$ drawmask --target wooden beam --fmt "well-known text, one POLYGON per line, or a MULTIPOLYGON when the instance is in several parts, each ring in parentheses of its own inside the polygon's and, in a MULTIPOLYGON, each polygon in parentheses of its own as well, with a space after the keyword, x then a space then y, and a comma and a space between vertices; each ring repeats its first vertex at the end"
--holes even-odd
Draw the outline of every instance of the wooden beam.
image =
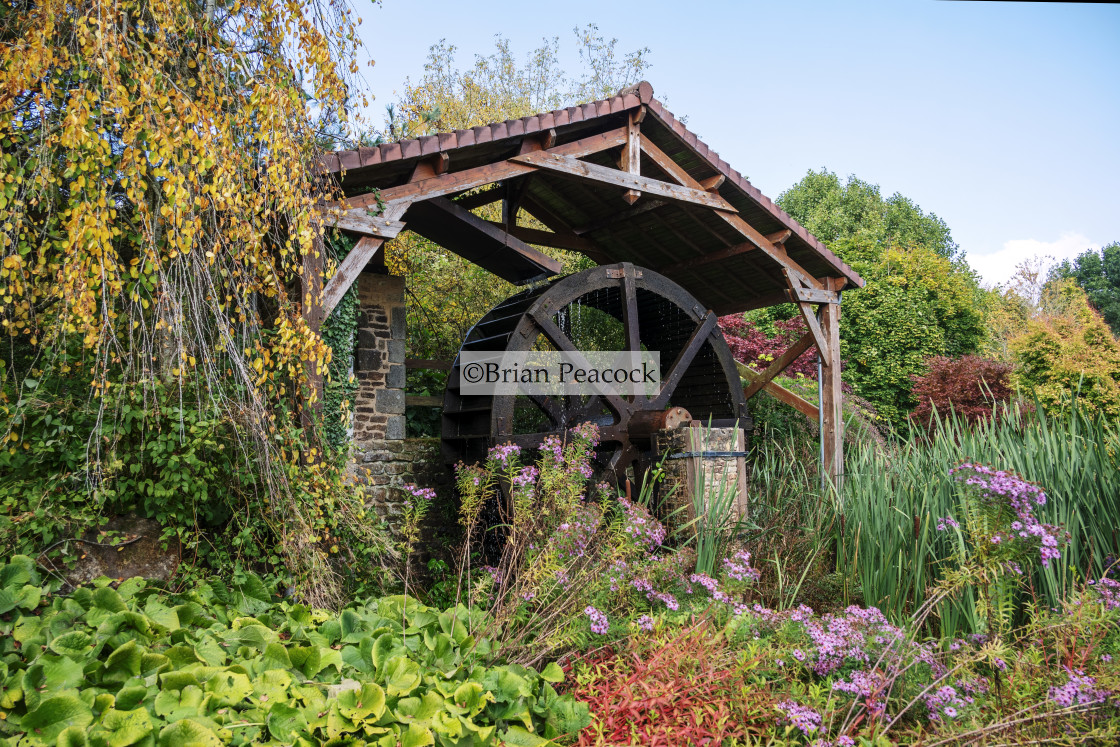
POLYGON ((711 252, 698 257, 689 258, 658 269, 659 274, 671 275, 677 272, 720 261, 757 249, 753 243, 747 242, 711 252))
POLYGON ((636 190, 673 201, 704 206, 720 211, 736 210, 721 198, 699 189, 677 185, 646 177, 639 176, 580 160, 574 156, 561 155, 551 151, 517 156, 510 160, 577 179, 620 188, 636 190))
POLYGON ((455 203, 469 210, 475 209, 484 205, 491 204, 504 198, 504 191, 500 184, 474 193, 455 198, 455 203))
POLYGON ((716 176, 702 180, 699 183, 701 188, 709 192, 716 192, 721 185, 725 182, 726 178, 723 174, 719 174, 716 176))
MULTIPOLYGON (((492 163, 380 190, 381 201, 387 205, 424 200, 460 192, 533 172, 536 167, 510 160, 492 163)), ((577 158, 623 145, 626 137, 626 128, 622 127, 610 131, 554 147, 544 152, 577 158)), ((354 209, 376 204, 378 198, 377 194, 363 194, 344 199, 338 204, 345 209, 354 209)), ((532 157, 532 153, 517 158, 532 157)))
POLYGON ((325 225, 342 230, 385 239, 395 238, 406 226, 403 222, 387 218, 381 215, 371 215, 367 209, 358 209, 340 213, 329 211, 324 212, 322 219, 325 225))
MULTIPOLYGON (((781 402, 790 406, 803 414, 813 422, 817 422, 819 418, 819 411, 818 407, 798 395, 771 381, 766 384, 761 390, 774 397, 781 402)), ((736 361, 736 365, 741 377, 750 383, 759 375, 740 362, 736 361)))
MULTIPOLYGON (((803 301, 798 297, 796 303, 807 326, 814 339, 823 359, 827 360, 830 356, 829 342, 818 321, 815 311, 810 303, 803 301)), ((789 285, 791 294, 797 297, 799 289, 798 280, 789 269, 783 267, 783 273, 789 285)))
MULTIPOLYGON (((619 169, 634 176, 640 176, 641 148, 640 122, 639 113, 644 117, 644 108, 639 108, 639 110, 631 111, 628 118, 627 139, 623 147, 619 165, 619 169)), ((628 204, 633 205, 641 196, 641 192, 631 188, 624 193, 623 198, 628 204)))
POLYGON ((744 396, 748 399, 764 388, 766 384, 779 375, 804 353, 814 345, 814 337, 808 333, 800 338, 789 348, 754 379, 744 390, 744 396))
POLYGON ((550 129, 536 136, 525 137, 522 141, 519 150, 519 154, 547 150, 554 147, 556 139, 556 133, 555 129, 550 129))
POLYGON ((436 153, 438 154, 419 160, 415 166, 409 181, 413 182, 439 175, 447 172, 449 164, 449 154, 445 153, 436 153))
POLYGON ((441 197, 423 201, 413 206, 408 215, 410 229, 449 250, 511 282, 519 284, 538 277, 558 274, 562 267, 561 263, 544 254, 496 225, 477 216, 446 198, 441 197))
MULTIPOLYGON (((508 229, 509 234, 527 243, 581 252, 593 252, 598 248, 588 240, 572 233, 546 231, 523 226, 513 226, 508 229)), ((505 231, 504 224, 491 221, 491 225, 505 231)))
MULTIPOLYGON (((322 292, 322 304, 318 317, 319 322, 327 318, 386 239, 363 236, 340 263, 335 273, 327 283, 322 292)), ((409 203, 399 203, 395 205, 386 207, 381 217, 391 221, 397 221, 408 209, 409 203)))

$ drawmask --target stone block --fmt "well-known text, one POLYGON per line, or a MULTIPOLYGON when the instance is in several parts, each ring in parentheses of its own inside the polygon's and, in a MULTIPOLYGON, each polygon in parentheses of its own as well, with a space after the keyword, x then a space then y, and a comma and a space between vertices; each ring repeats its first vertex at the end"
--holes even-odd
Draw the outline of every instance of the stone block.
POLYGON ((364 349, 358 349, 355 353, 355 368, 364 371, 375 371, 381 367, 382 359, 382 353, 376 350, 364 349))
POLYGON ((394 306, 391 310, 391 322, 390 327, 393 339, 404 339, 406 336, 406 308, 403 306, 394 306))
POLYGON ((397 389, 382 389, 377 392, 376 399, 378 412, 388 414, 403 414, 405 411, 405 396, 403 390, 397 389))
POLYGON ((385 383, 386 387, 397 389, 404 389, 406 382, 406 370, 404 365, 400 364, 394 364, 389 367, 385 383))
POLYGON ((377 342, 376 337, 370 329, 362 327, 358 330, 356 348, 359 349, 375 349, 377 346, 377 342))
POLYGON ((389 340, 388 347, 388 356, 390 364, 403 364, 405 361, 405 341, 402 339, 389 340))
POLYGON ((385 435, 386 439, 401 440, 405 439, 406 423, 404 415, 396 415, 389 417, 385 425, 385 435))

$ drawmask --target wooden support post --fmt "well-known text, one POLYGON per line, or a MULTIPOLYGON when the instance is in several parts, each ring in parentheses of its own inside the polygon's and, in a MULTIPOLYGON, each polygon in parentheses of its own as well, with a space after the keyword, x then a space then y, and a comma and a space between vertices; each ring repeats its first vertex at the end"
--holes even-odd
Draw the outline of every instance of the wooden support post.
MULTIPOLYGON (((626 143, 623 147, 619 165, 619 169, 635 176, 640 176, 641 146, 640 123, 644 117, 645 111, 643 106, 629 114, 626 143)), ((623 198, 628 204, 633 205, 641 196, 641 191, 633 189, 629 189, 624 193, 623 198)))
MULTIPOLYGON (((323 274, 325 267, 325 244, 321 235, 314 240, 311 250, 303 258, 301 273, 301 315, 313 333, 318 333, 323 319, 322 307, 323 274)), ((306 447, 317 450, 321 447, 315 437, 315 426, 316 416, 321 413, 323 398, 323 376, 315 361, 303 363, 308 386, 306 391, 302 393, 300 404, 300 419, 306 447)), ((301 459, 306 465, 317 462, 317 455, 305 451, 301 459)))
MULTIPOLYGON (((827 356, 822 353, 822 380, 819 384, 821 388, 822 418, 823 471, 838 488, 843 474, 843 425, 839 326, 840 320, 840 303, 822 304, 821 329, 827 341, 828 352, 827 356)), ((827 278, 826 289, 837 292, 842 286, 842 281, 835 278, 827 278)))

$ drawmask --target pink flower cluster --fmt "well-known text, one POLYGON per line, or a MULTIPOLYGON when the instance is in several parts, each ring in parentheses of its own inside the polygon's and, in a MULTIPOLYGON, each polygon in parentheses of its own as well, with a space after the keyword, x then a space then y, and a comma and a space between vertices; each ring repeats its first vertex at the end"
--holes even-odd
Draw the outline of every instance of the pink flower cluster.
POLYGON ((1083 671, 1079 670, 1071 671, 1067 669, 1068 681, 1060 687, 1050 687, 1048 695, 1050 700, 1062 708, 1067 708, 1077 705, 1088 705, 1104 703, 1111 694, 1108 690, 1094 688, 1096 681, 1093 677, 1085 676, 1083 671))
MULTIPOLYGON (((944 719, 955 719, 969 703, 960 695, 954 687, 946 685, 939 688, 924 697, 925 704, 931 721, 940 721, 944 719)), ((968 701, 973 700, 968 697, 968 701)))
POLYGON ((752 567, 750 563, 751 557, 750 552, 743 550, 739 550, 730 558, 724 558, 723 563, 725 575, 729 578, 738 581, 746 581, 757 582, 760 578, 760 572, 752 567))
POLYGON ((511 443, 505 443, 492 447, 488 453, 488 459, 500 470, 508 469, 519 458, 521 450, 518 445, 511 443))
POLYGON ((609 629, 609 621, 605 614, 593 606, 587 606, 584 611, 591 621, 590 628, 592 632, 599 635, 603 635, 607 633, 609 629))
POLYGON ((808 735, 820 728, 822 719, 819 713, 805 706, 799 704, 791 700, 787 700, 777 704, 777 708, 785 714, 785 719, 791 724, 800 730, 803 734, 808 735))
MULTIPOLYGON (((1042 488, 1006 471, 998 471, 981 464, 965 463, 950 471, 957 481, 975 490, 981 501, 999 508, 1009 508, 1018 519, 1011 521, 1008 529, 994 533, 989 539, 992 544, 999 545, 1005 542, 1024 541, 1033 544, 1037 542, 1042 565, 1048 566, 1049 562, 1060 558, 1059 539, 1062 533, 1058 527, 1039 522, 1033 513, 1033 508, 1046 505, 1046 496, 1042 488)), ((939 520, 938 530, 944 530, 943 523, 958 526, 950 518, 939 520)))
POLYGON ((885 713, 886 705, 883 697, 886 693, 888 685, 887 679, 883 672, 878 670, 872 671, 857 670, 852 672, 848 680, 842 679, 833 682, 833 690, 844 692, 857 698, 863 698, 866 710, 871 718, 879 718, 885 713))
POLYGON ((414 484, 410 483, 402 486, 403 490, 410 494, 413 497, 421 500, 431 502, 436 496, 436 491, 431 488, 422 488, 414 484))
POLYGON ((661 546, 666 537, 666 531, 663 525, 651 516, 646 509, 620 496, 618 500, 623 509, 622 531, 631 538, 637 546, 646 551, 654 551, 661 546))
POLYGON ((1107 609, 1112 610, 1120 609, 1120 582, 1104 577, 1095 582, 1089 581, 1095 592, 1100 596, 1101 600, 1107 609))

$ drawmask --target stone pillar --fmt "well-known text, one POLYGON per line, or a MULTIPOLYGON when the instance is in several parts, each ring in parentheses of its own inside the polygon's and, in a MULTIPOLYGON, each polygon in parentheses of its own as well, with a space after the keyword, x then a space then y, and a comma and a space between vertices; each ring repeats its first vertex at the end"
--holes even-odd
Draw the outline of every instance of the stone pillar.
POLYGON ((733 519, 745 519, 748 509, 746 465, 745 457, 738 455, 745 451, 745 435, 742 429, 684 425, 675 429, 658 431, 654 438, 654 454, 670 456, 664 461, 665 479, 658 491, 660 496, 668 496, 659 511, 670 530, 688 526, 696 517, 696 505, 707 506, 713 501, 727 501, 733 519), (704 490, 702 501, 696 501, 694 497, 698 490, 704 490), (733 495, 720 495, 721 490, 733 495))
POLYGON ((360 306, 354 366, 358 387, 355 404, 353 443, 360 450, 371 442, 383 440, 402 440, 405 436, 405 318, 404 277, 363 272, 357 280, 360 306))

